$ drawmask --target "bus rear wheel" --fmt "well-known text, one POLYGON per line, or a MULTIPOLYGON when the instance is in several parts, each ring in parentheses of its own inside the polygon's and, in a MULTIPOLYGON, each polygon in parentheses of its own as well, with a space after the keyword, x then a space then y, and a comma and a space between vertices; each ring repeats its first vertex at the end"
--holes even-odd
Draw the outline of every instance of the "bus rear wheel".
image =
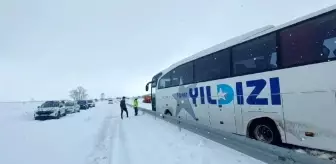
POLYGON ((281 137, 279 132, 275 124, 272 120, 268 119, 261 119, 255 121, 251 124, 249 136, 259 141, 261 141, 270 144, 277 145, 281 143, 281 137))

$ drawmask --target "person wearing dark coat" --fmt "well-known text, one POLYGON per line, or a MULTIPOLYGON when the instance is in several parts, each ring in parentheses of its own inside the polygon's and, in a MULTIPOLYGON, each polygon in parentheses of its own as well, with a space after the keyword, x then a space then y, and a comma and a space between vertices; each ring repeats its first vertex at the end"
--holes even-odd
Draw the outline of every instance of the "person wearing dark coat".
POLYGON ((121 119, 123 119, 123 112, 125 111, 128 119, 128 111, 126 106, 125 97, 122 97, 122 100, 120 101, 121 115, 121 119))

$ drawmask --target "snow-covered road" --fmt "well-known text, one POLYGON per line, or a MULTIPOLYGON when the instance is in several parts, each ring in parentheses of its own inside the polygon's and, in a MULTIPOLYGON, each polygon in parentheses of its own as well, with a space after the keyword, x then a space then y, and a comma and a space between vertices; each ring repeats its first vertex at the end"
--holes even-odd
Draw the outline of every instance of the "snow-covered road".
POLYGON ((37 121, 33 120, 32 110, 38 105, 26 104, 27 105, 4 104, 0 104, 0 163, 21 164, 40 164, 44 163, 53 164, 159 164, 171 164, 178 163, 185 164, 189 163, 198 164, 241 163, 261 164, 262 162, 207 139, 185 130, 180 131, 177 127, 159 119, 155 120, 152 116, 144 115, 141 111, 139 116, 134 116, 133 109, 129 109, 130 118, 120 119, 120 110, 118 104, 107 104, 107 102, 97 103, 97 107, 80 113, 69 115, 58 120, 37 121))

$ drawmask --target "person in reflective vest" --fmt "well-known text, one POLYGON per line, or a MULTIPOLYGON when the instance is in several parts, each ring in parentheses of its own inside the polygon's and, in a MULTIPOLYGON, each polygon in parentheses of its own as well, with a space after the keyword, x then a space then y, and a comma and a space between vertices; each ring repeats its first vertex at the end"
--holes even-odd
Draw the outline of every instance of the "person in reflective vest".
POLYGON ((135 116, 139 115, 138 114, 138 102, 137 98, 135 98, 133 104, 133 105, 135 112, 135 116))

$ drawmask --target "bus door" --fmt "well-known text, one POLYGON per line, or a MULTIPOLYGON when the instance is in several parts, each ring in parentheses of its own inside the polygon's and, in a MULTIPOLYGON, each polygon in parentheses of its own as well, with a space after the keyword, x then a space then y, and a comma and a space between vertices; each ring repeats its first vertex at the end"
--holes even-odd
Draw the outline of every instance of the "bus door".
MULTIPOLYGON (((233 104, 234 96, 233 91, 227 92, 231 89, 226 88, 227 84, 222 86, 218 87, 215 89, 211 90, 211 97, 207 96, 207 101, 209 105, 210 121, 211 126, 217 129, 220 129, 227 132, 236 133, 237 131, 236 126, 234 102, 233 104)), ((216 82, 213 84, 209 84, 212 86, 217 86, 216 82)))

